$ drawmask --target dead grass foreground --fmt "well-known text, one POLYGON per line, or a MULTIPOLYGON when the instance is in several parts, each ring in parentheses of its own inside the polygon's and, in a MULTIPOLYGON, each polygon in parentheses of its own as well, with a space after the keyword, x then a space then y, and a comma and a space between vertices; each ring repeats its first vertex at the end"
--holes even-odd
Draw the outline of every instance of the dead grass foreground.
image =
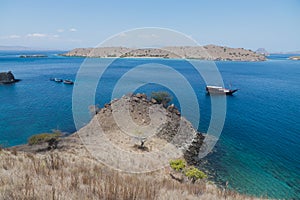
POLYGON ((206 182, 202 182, 195 184, 189 182, 181 183, 169 177, 170 168, 146 174, 128 174, 112 170, 87 155, 82 154, 83 149, 78 150, 74 149, 68 150, 56 150, 42 154, 38 153, 32 153, 9 150, 0 150, 0 199, 10 200, 11 199, 33 200, 50 199, 69 199, 103 199, 107 200, 120 199, 128 200, 137 199, 149 200, 156 199, 248 199, 252 198, 228 191, 221 190, 206 182))

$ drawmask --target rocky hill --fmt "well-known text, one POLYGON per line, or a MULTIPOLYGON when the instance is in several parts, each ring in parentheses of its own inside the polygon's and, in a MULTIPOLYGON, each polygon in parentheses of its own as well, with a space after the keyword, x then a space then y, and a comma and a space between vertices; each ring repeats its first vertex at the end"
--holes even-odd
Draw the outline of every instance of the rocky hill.
POLYGON ((191 124, 181 116, 179 111, 172 105, 165 108, 154 99, 149 99, 143 94, 125 96, 106 105, 101 109, 95 109, 95 115, 89 124, 70 136, 57 139, 55 147, 49 148, 49 141, 40 141, 36 144, 19 146, 6 149, 0 149, 0 199, 122 199, 126 200, 131 199, 159 200, 176 199, 254 199, 226 189, 219 189, 212 183, 206 180, 194 181, 175 169, 169 166, 169 161, 164 158, 185 158, 189 166, 193 163, 204 138, 201 134, 194 130, 191 124), (161 168, 142 173, 129 173, 152 166, 154 164, 160 164, 161 168), (121 157, 115 153, 114 147, 119 148, 121 157), (164 153, 156 157, 158 150, 164 153), (135 156, 128 158, 128 153, 135 156), (122 166, 130 170, 123 170, 122 166), (119 165, 119 170, 114 169, 119 165))
POLYGON ((152 48, 139 49, 135 49, 123 47, 110 47, 88 48, 77 48, 62 55, 64 56, 71 56, 94 57, 99 57, 103 58, 112 57, 148 57, 171 58, 182 58, 191 59, 214 60, 239 61, 265 61, 266 57, 262 54, 258 54, 250 50, 247 50, 243 48, 235 48, 225 47, 213 45, 208 45, 204 46, 178 46, 164 47, 160 49, 152 48))
POLYGON ((90 151, 95 152, 95 156, 101 160, 105 160, 110 166, 114 166, 125 171, 129 169, 136 172, 156 170, 158 165, 160 167, 168 165, 169 160, 180 157, 184 157, 190 165, 197 162, 197 157, 204 138, 202 134, 195 131, 191 123, 186 120, 172 104, 165 109, 161 104, 157 104, 155 99, 148 100, 146 94, 138 94, 131 96, 124 96, 120 99, 107 104, 104 108, 100 110, 88 125, 78 131, 78 135, 80 136, 87 147, 90 151), (138 147, 143 139, 147 152, 140 153, 140 149, 134 147, 138 147), (139 151, 139 154, 134 153, 139 151))

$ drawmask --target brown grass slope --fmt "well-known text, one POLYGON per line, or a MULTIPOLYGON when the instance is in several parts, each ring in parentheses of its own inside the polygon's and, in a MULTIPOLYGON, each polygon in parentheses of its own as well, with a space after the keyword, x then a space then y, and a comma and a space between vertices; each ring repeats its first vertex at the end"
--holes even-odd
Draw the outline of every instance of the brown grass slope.
POLYGON ((203 181, 194 184, 190 182, 181 183, 171 178, 169 174, 172 169, 166 168, 155 172, 144 174, 129 174, 115 171, 93 159, 81 145, 76 145, 72 144, 71 146, 41 153, 34 153, 11 150, 1 150, 0 155, 0 199, 6 200, 15 199, 26 199, 30 200, 39 199, 119 199, 201 199, 253 199, 230 191, 218 189, 214 186, 203 181))

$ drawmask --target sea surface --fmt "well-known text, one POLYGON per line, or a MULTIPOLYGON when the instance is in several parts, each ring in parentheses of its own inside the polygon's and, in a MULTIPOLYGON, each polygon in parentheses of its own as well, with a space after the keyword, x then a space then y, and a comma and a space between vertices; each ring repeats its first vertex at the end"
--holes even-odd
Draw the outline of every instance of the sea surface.
MULTIPOLYGON (((220 138, 212 153, 206 157, 198 165, 204 170, 208 170, 216 183, 224 185, 227 181, 229 188, 247 194, 275 198, 300 199, 300 61, 292 61, 287 59, 290 55, 270 55, 268 61, 262 62, 242 62, 220 61, 215 63, 222 76, 225 86, 240 89, 235 95, 226 97, 227 104, 225 124, 220 138)), ((84 58, 59 56, 60 52, 53 51, 35 52, 0 51, 0 71, 12 71, 16 78, 21 79, 20 82, 10 85, 0 85, 0 145, 9 146, 24 144, 31 135, 44 132, 50 132, 54 129, 58 129, 66 133, 76 132, 72 110, 72 93, 76 84, 76 74, 84 61, 84 58), (53 77, 75 80, 74 86, 50 81, 53 77), (23 54, 47 54, 47 58, 18 58, 23 54)), ((95 91, 96 97, 94 103, 101 107, 110 101, 114 87, 123 75, 139 65, 152 65, 156 74, 166 74, 164 81, 181 89, 181 85, 174 80, 170 71, 164 69, 160 65, 166 65, 182 74, 190 83, 196 94, 200 110, 199 132, 206 132, 211 118, 211 97, 205 93, 205 83, 187 61, 172 59, 128 59, 122 58, 112 62, 107 70, 103 73, 95 91)), ((131 74, 131 77, 124 86, 141 85, 135 92, 144 92, 150 95, 152 91, 169 90, 165 85, 160 85, 155 83, 145 84, 144 78, 150 76, 150 72, 131 74)), ((169 91, 173 96, 173 101, 179 108, 188 105, 189 96, 184 94, 180 101, 170 89, 169 91)), ((96 68, 105 68, 104 63, 110 63, 103 59, 94 59, 96 68)), ((90 73, 85 73, 87 89, 96 74, 90 73)), ((86 108, 81 126, 88 122, 90 109, 86 108)), ((193 122, 194 111, 190 110, 186 117, 193 122)))

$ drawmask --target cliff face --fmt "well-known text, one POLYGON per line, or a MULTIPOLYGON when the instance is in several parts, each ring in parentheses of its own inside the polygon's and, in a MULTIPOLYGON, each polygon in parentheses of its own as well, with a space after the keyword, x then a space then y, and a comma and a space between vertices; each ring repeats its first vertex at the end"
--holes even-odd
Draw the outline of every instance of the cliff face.
POLYGON ((88 48, 78 48, 64 54, 64 56, 70 56, 93 57, 99 57, 103 58, 110 57, 148 57, 171 58, 178 58, 195 59, 208 60, 241 61, 265 61, 266 59, 265 55, 259 54, 253 51, 242 48, 235 48, 225 47, 213 45, 207 45, 205 46, 176 46, 164 47, 160 49, 155 48, 137 49, 128 48, 122 47, 110 47, 88 48))
POLYGON ((13 83, 17 81, 11 71, 7 72, 0 72, 0 83, 5 84, 13 83))

